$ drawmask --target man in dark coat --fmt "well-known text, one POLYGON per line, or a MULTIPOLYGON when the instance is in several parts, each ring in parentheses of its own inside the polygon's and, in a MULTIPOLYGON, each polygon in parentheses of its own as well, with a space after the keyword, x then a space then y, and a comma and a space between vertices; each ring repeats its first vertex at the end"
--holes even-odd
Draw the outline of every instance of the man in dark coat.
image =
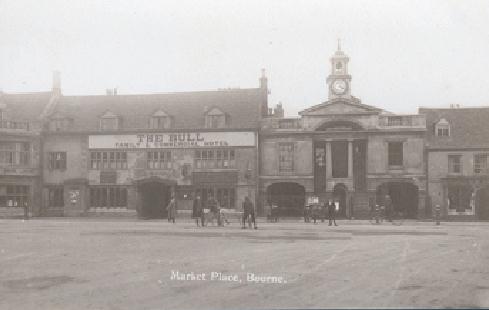
POLYGON ((337 226, 335 219, 336 208, 335 203, 332 199, 329 199, 327 205, 328 214, 329 218, 329 226, 330 226, 334 223, 335 226, 337 226))
POLYGON ((243 203, 243 212, 242 225, 242 229, 244 229, 246 228, 245 224, 249 216, 251 216, 251 219, 254 225, 254 229, 257 229, 256 221, 255 216, 254 208, 253 204, 249 198, 247 197, 245 197, 245 201, 243 203))
POLYGON ((201 219, 201 223, 203 227, 204 225, 204 220, 202 207, 202 203, 199 195, 197 195, 194 200, 193 202, 192 217, 193 218, 195 219, 197 226, 199 226, 199 218, 201 219))

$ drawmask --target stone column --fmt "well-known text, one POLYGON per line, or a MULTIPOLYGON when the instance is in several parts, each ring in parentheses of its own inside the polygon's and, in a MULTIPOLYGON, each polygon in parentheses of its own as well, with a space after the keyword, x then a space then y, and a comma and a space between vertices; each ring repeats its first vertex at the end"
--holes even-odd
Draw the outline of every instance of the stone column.
POLYGON ((352 178, 353 176, 353 149, 352 140, 349 140, 348 143, 348 178, 352 178))
POLYGON ((332 178, 332 160, 331 145, 331 141, 326 141, 325 145, 326 147, 326 179, 328 180, 332 178))

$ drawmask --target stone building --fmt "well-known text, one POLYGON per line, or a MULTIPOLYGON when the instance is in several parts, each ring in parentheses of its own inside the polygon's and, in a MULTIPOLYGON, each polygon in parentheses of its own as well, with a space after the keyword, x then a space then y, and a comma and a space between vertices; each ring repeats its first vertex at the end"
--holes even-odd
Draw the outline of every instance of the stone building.
POLYGON ((238 209, 245 196, 256 199, 258 163, 257 139, 261 116, 267 115, 267 80, 263 73, 257 88, 141 95, 119 95, 115 89, 102 96, 60 96, 46 113, 43 137, 43 215, 66 215, 70 216, 107 214, 137 216, 148 218, 166 218, 166 207, 172 195, 176 198, 179 213, 190 212, 193 197, 198 193, 205 202, 211 197, 217 198, 222 208, 238 209))
POLYGON ((349 57, 339 48, 331 58, 331 71, 327 79, 329 97, 327 101, 301 111, 298 118, 285 118, 272 114, 262 120, 262 129, 260 133, 260 204, 274 203, 281 207, 282 215, 302 215, 305 202, 309 197, 316 196, 322 202, 329 198, 337 198, 340 202, 340 216, 351 218, 365 218, 376 203, 381 204, 387 194, 391 195, 395 210, 410 218, 422 218, 426 216, 425 203, 426 199, 424 153, 424 137, 426 130, 425 115, 396 115, 373 106, 364 104, 351 94, 352 78, 348 69, 349 57))
POLYGON ((425 115, 427 124, 426 147, 428 188, 427 189, 432 201, 432 206, 440 205, 441 209, 441 214, 445 219, 458 220, 489 220, 489 176, 488 172, 489 140, 489 127, 487 123, 489 116, 489 107, 460 108, 458 105, 450 108, 419 108, 419 114, 425 115))
POLYGON ((24 216, 24 208, 30 215, 39 216, 41 205, 39 199, 41 191, 40 184, 42 176, 40 168, 42 144, 40 139, 41 125, 40 117, 44 110, 55 95, 55 91, 49 92, 14 94, 0 92, 0 217, 24 216))

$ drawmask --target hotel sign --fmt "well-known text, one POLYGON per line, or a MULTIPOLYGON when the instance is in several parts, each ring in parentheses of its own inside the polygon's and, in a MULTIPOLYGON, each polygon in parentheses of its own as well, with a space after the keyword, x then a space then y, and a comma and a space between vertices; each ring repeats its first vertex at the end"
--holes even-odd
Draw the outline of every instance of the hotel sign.
POLYGON ((89 135, 89 149, 136 149, 169 148, 188 148, 231 147, 251 147, 256 145, 255 132, 176 132, 174 133, 154 133, 132 134, 110 135, 89 135))

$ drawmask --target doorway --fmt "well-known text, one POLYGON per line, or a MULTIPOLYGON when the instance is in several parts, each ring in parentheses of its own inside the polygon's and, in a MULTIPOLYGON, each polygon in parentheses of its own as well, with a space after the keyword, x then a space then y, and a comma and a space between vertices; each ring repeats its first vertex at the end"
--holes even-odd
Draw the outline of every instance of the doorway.
POLYGON ((376 198, 377 204, 384 205, 385 196, 389 195, 391 199, 393 211, 402 214, 402 218, 412 219, 416 219, 418 210, 418 198, 419 194, 418 187, 413 184, 406 182, 388 182, 384 183, 377 188, 376 198))
POLYGON ((347 189, 345 185, 341 183, 340 184, 336 184, 333 190, 333 196, 335 200, 338 199, 339 201, 339 210, 337 213, 337 217, 341 217, 345 218, 346 216, 347 202, 347 189))
POLYGON ((476 199, 477 213, 478 220, 482 220, 486 221, 489 220, 489 187, 485 187, 483 188, 478 190, 476 199))
POLYGON ((151 182, 140 185, 139 190, 141 197, 142 208, 141 209, 141 217, 149 219, 161 219, 167 217, 167 212, 166 208, 170 200, 170 187, 160 182, 151 182))
POLYGON ((288 182, 280 182, 270 185, 267 189, 267 193, 268 201, 278 206, 279 208, 279 216, 302 216, 305 200, 305 189, 303 186, 296 183, 288 182))

